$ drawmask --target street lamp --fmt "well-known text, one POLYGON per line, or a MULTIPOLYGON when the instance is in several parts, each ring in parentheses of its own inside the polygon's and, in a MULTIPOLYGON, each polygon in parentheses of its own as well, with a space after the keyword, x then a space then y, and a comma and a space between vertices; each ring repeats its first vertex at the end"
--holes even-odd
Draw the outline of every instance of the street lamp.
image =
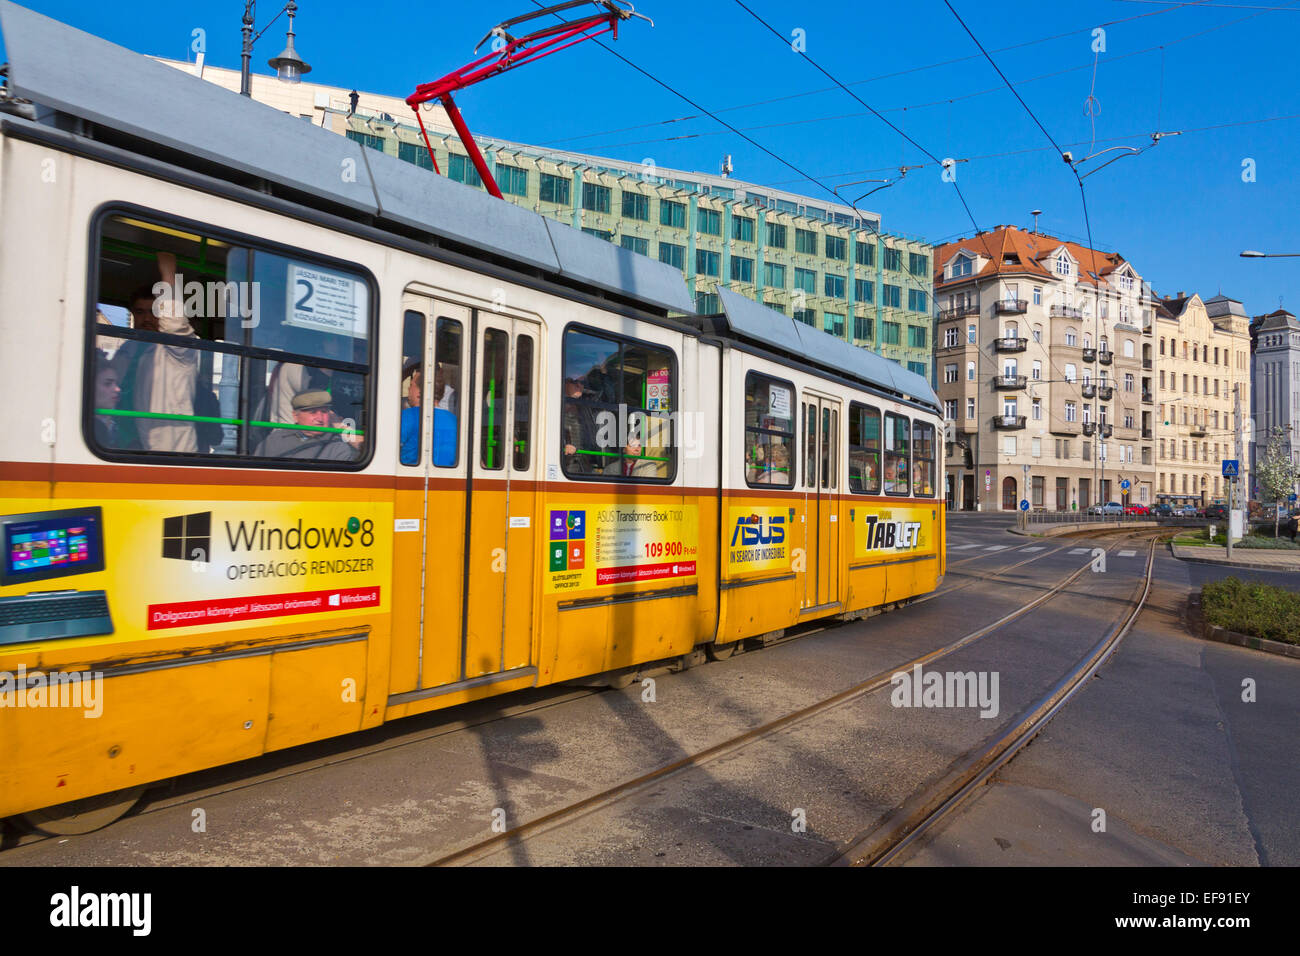
POLYGON ((263 30, 254 35, 255 8, 256 0, 245 0, 245 8, 242 21, 242 40, 241 95, 251 97, 251 58, 253 45, 282 14, 287 12, 289 17, 286 46, 280 55, 268 61, 268 65, 275 69, 279 80, 289 84, 300 84, 302 76, 311 71, 311 67, 299 57, 294 47, 294 28, 293 23, 297 10, 296 2, 289 0, 272 19, 263 30))
POLYGON ((1245 258, 1265 258, 1288 257, 1300 257, 1300 253, 1267 253, 1251 250, 1247 250, 1240 253, 1240 257, 1245 258))

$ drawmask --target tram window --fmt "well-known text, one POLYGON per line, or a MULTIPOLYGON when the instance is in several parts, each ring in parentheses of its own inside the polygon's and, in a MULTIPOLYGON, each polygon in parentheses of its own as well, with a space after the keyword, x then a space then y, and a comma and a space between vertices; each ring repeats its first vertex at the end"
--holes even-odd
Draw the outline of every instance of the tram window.
POLYGON ((821 488, 826 489, 830 487, 831 461, 831 449, 833 445, 831 433, 831 412, 830 408, 822 407, 822 425, 821 488))
POLYGON ((504 440, 508 392, 507 369, 509 350, 509 333, 496 329, 487 329, 484 334, 482 366, 482 415, 480 424, 481 466, 487 470, 501 470, 504 466, 504 440))
POLYGON ((533 337, 521 334, 516 340, 514 429, 513 438, 513 470, 518 471, 527 471, 530 463, 531 419, 531 407, 533 388, 533 337))
POLYGON ((814 404, 804 403, 804 430, 805 452, 805 488, 816 488, 817 463, 816 454, 816 408, 814 404))
POLYGON ((831 490, 838 490, 838 475, 839 471, 838 454, 839 447, 838 430, 838 409, 833 409, 831 415, 831 490))
POLYGON ((933 424, 913 420, 913 494, 917 496, 933 497, 935 493, 934 482, 935 458, 935 430, 933 424))
POLYGON ((455 467, 459 461, 459 397, 461 393, 462 341, 462 323, 456 320, 439 317, 436 325, 434 386, 429 400, 434 403, 433 414, 432 459, 436 467, 455 467))
POLYGON ((563 350, 562 466, 567 477, 635 481, 670 481, 675 473, 676 458, 673 415, 676 405, 676 357, 670 350, 626 338, 571 329, 565 330, 563 350))
POLYGON ((795 443, 794 388, 792 384, 752 371, 747 373, 745 383, 745 437, 744 458, 746 483, 753 486, 793 487, 795 479, 794 470, 795 443))
POLYGON ((885 418, 885 465, 884 486, 885 494, 907 496, 910 488, 908 465, 909 433, 909 423, 906 417, 886 413, 885 418))
POLYGON ((85 391, 87 442, 97 453, 112 457, 266 459, 314 460, 335 468, 358 468, 371 453, 366 440, 370 373, 369 336, 373 318, 371 285, 361 273, 319 263, 306 255, 286 255, 200 227, 120 214, 102 217, 96 224, 97 264, 90 333, 95 336, 85 391))
POLYGON ((850 405, 849 434, 850 464, 849 480, 851 492, 859 494, 879 494, 881 489, 881 414, 879 410, 853 401, 850 405))
POLYGON ((424 367, 425 315, 415 311, 406 311, 404 317, 402 354, 402 407, 400 413, 400 461, 402 465, 417 465, 421 458, 422 424, 422 400, 424 389, 424 367))

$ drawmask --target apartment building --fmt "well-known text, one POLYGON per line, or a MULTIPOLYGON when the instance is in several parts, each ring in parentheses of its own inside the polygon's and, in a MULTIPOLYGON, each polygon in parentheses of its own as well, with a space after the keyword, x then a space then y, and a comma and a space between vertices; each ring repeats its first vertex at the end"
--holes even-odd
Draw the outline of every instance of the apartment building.
MULTIPOLYGON (((681 269, 701 313, 719 312, 718 288, 728 288, 855 345, 873 350, 932 381, 932 247, 919 238, 883 233, 879 215, 716 174, 667 169, 648 159, 634 163, 480 136, 475 138, 506 200, 681 269)), ((252 98, 396 158, 432 170, 434 166, 413 113, 401 98, 306 83, 287 85, 257 73, 252 78, 252 98)), ((421 113, 441 173, 476 189, 484 186, 442 107, 432 104, 421 113)), ((233 91, 239 90, 239 71, 206 67, 202 77, 233 91)), ((163 60, 176 68, 193 71, 193 64, 163 60)))
POLYGON ((1015 226, 1002 226, 935 249, 936 353, 937 390, 948 422, 946 493, 950 507, 963 510, 1014 510, 1024 498, 1034 510, 1071 511, 1109 500, 1153 504, 1156 489, 1154 352, 1152 330, 1155 297, 1131 264, 1121 256, 1015 226))
POLYGON ((1251 412, 1254 422, 1252 463, 1265 454, 1272 429, 1278 426, 1284 430, 1293 460, 1300 464, 1300 323, 1292 313, 1281 309, 1272 313, 1255 317, 1250 324, 1252 359, 1252 385, 1251 412))
MULTIPOLYGON (((1238 303, 1221 296, 1213 300, 1216 314, 1212 317, 1200 295, 1179 293, 1156 302, 1157 374, 1157 501, 1203 505, 1226 498, 1226 486, 1222 474, 1222 460, 1237 458, 1237 439, 1249 415, 1250 349, 1249 322, 1238 303)), ((1243 487, 1248 487, 1248 462, 1242 464, 1243 487)))

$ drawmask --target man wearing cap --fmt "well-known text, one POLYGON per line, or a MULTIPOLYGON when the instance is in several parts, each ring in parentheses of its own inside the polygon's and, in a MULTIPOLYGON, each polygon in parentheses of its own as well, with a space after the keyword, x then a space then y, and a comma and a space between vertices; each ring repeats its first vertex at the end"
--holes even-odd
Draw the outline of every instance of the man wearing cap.
MULTIPOLYGON (((357 457, 357 449, 343 439, 339 433, 282 427, 277 429, 262 442, 257 453, 260 457, 277 458, 291 458, 338 461, 354 461, 357 457)), ((329 392, 322 390, 311 390, 298 393, 291 401, 295 425, 313 429, 331 427, 332 398, 329 392)))

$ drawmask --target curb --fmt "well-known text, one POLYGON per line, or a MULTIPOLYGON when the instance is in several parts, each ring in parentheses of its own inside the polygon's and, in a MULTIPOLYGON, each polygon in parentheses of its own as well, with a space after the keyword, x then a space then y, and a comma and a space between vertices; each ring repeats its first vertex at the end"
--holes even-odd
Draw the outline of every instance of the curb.
POLYGON ((1272 571, 1295 572, 1300 571, 1300 565, 1294 564, 1269 564, 1241 562, 1215 558, 1196 557, 1180 554, 1178 549, 1171 542, 1170 551, 1175 559, 1189 563, 1220 566, 1238 569, 1272 571))
MULTIPOLYGON (((1198 591, 1191 594, 1187 607, 1201 622, 1201 635, 1205 640, 1247 648, 1279 656, 1300 659, 1300 646, 1252 636, 1229 630, 1221 626, 1211 625, 1204 621, 1202 609, 1202 594, 1198 591)), ((1194 630, 1188 626, 1189 631, 1194 630)))

